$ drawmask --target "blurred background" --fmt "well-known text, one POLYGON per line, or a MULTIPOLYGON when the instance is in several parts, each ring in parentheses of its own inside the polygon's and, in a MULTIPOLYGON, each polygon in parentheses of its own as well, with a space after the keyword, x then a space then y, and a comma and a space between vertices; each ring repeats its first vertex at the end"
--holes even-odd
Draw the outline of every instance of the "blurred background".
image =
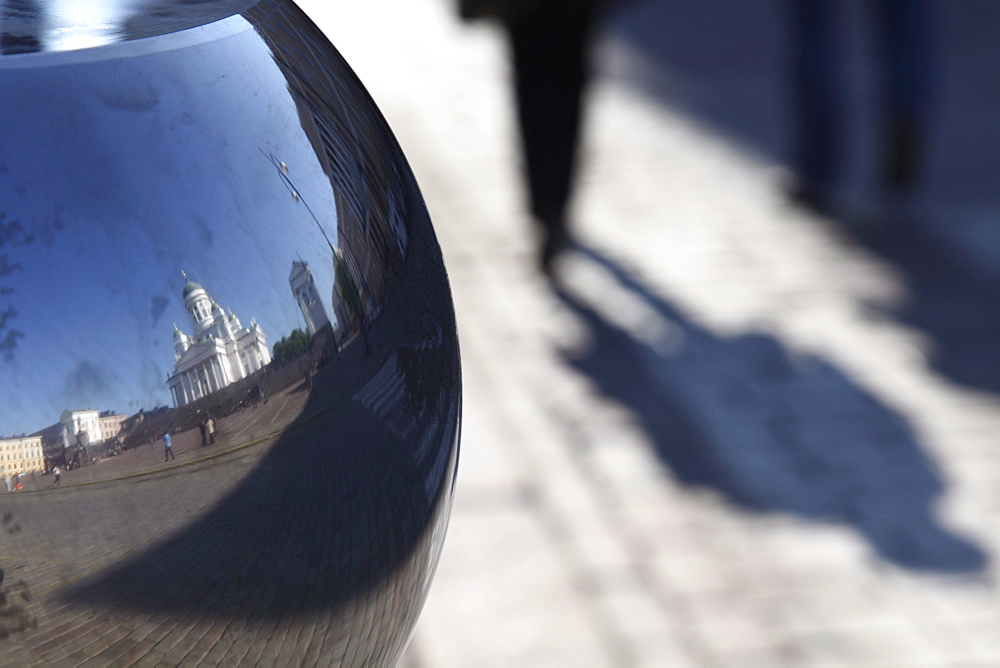
POLYGON ((1000 535, 1000 89, 1000 3, 989 1, 634 0, 597 19, 575 187, 563 220, 575 244, 560 252, 547 277, 537 257, 546 235, 529 214, 506 33, 500 20, 463 21, 450 0, 372 0, 360 3, 299 2, 352 64, 392 126, 424 192, 451 274, 463 354, 465 405, 459 482, 448 538, 432 591, 403 664, 408 666, 609 665, 999 665, 1000 594, 995 565, 1000 535))

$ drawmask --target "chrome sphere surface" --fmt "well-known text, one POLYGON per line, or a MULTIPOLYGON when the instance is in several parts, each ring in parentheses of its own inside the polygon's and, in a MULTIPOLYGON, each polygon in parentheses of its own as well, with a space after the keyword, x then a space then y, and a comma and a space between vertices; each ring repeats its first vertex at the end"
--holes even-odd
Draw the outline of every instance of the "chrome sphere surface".
POLYGON ((288 0, 107 0, 100 2, 0 1, 0 665, 135 664, 392 665, 399 659, 420 613, 444 539, 457 463, 461 399, 459 353, 448 281, 430 220, 406 160, 376 107, 344 60, 302 12, 288 0))

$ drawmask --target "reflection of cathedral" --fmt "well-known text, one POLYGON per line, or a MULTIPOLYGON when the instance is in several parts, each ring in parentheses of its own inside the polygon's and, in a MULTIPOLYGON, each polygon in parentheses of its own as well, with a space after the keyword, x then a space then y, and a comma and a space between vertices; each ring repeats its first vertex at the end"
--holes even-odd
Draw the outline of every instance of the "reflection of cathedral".
POLYGON ((175 359, 175 372, 167 380, 175 405, 179 407, 250 375, 270 362, 265 334, 254 320, 245 329, 232 311, 227 314, 198 283, 188 281, 183 288, 184 303, 194 328, 194 335, 189 337, 175 327, 174 333, 175 359))
POLYGON ((308 332, 311 336, 330 322, 327 316, 307 263, 303 261, 295 261, 292 265, 292 269, 289 279, 291 289, 306 322, 308 332))

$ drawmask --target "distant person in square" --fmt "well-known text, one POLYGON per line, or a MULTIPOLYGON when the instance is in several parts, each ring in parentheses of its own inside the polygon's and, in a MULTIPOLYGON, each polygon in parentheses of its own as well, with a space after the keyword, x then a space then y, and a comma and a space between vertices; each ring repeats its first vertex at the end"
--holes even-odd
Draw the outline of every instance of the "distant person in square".
POLYGON ((165 451, 165 462, 176 458, 172 450, 172 445, 171 438, 169 433, 165 433, 162 438, 164 443, 165 451))

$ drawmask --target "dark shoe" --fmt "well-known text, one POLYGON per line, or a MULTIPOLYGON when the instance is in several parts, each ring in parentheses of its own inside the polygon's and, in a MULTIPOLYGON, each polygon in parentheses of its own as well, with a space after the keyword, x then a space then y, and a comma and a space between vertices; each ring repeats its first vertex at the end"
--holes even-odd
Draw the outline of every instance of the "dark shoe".
POLYGON ((540 252, 540 269, 547 275, 551 275, 553 270, 553 260, 572 244, 564 221, 555 222, 544 223, 542 232, 543 236, 540 252))
POLYGON ((786 195, 792 204, 806 209, 816 214, 824 216, 832 216, 834 207, 830 198, 824 191, 804 181, 798 181, 787 188, 786 195))

